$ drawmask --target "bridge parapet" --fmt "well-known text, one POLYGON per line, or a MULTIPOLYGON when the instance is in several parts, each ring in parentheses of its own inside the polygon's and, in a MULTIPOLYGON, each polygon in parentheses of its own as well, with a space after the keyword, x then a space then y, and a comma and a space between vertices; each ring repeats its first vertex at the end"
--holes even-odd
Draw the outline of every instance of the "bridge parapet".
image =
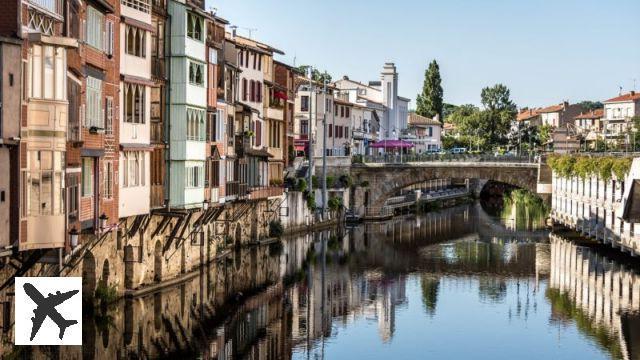
POLYGON ((532 164, 538 164, 538 158, 531 156, 497 156, 489 154, 384 154, 380 155, 367 155, 354 158, 354 164, 360 163, 371 164, 397 164, 420 163, 429 163, 433 162, 440 163, 454 162, 477 163, 509 163, 532 164))

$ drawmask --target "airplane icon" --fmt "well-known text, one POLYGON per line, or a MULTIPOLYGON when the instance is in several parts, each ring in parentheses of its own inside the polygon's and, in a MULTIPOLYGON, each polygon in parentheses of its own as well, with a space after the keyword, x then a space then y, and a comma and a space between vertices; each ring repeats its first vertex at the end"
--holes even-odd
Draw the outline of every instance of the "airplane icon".
POLYGON ((67 320, 54 308, 64 302, 79 292, 79 290, 75 290, 63 293, 57 291, 55 295, 49 293, 46 299, 31 283, 25 283, 23 286, 25 293, 37 304, 37 308, 34 311, 34 317, 31 318, 32 322, 32 328, 30 341, 32 341, 42 325, 42 324, 47 316, 53 320, 60 330, 59 335, 59 339, 62 340, 66 328, 70 326, 79 323, 75 320, 67 320))

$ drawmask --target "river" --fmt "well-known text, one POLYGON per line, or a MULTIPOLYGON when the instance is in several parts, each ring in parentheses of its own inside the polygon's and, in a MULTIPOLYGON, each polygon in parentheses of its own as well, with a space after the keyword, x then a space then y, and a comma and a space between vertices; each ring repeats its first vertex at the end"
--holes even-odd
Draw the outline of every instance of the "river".
POLYGON ((144 297, 123 300, 109 308, 86 312, 83 321, 83 347, 43 347, 19 350, 39 355, 92 359, 165 358, 248 359, 479 359, 585 359, 638 358, 640 354, 640 323, 636 312, 640 307, 640 277, 632 266, 607 257, 603 252, 574 245, 540 227, 526 228, 512 224, 507 210, 493 216, 478 202, 418 215, 409 215, 378 223, 368 223, 339 230, 321 231, 285 239, 280 243, 244 249, 202 269, 188 281, 144 297))

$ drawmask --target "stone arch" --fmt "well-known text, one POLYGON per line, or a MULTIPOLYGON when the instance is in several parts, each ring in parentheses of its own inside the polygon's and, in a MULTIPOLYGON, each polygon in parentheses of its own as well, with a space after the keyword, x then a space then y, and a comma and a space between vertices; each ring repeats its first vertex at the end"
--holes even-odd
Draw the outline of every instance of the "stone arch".
POLYGON ((82 270, 82 295, 83 299, 88 300, 93 299, 94 293, 96 286, 96 263, 94 255, 90 251, 85 254, 83 261, 82 270))
MULTIPOLYGON (((437 165, 430 164, 426 165, 415 164, 401 165, 371 166, 364 165, 352 167, 352 173, 359 183, 366 181, 370 184, 368 198, 370 207, 381 207, 387 199, 395 194, 402 188, 433 179, 486 179, 513 185, 533 192, 537 191, 537 180, 538 168, 537 164, 485 163, 444 163, 437 165)), ((359 204, 364 204, 364 200, 359 204)))
POLYGON ((154 281, 158 282, 162 281, 162 258, 163 260, 162 251, 162 245, 160 241, 159 240, 155 242, 154 253, 154 281))
POLYGON ((242 243, 242 228, 238 223, 235 228, 235 240, 234 238, 236 248, 240 248, 242 243))

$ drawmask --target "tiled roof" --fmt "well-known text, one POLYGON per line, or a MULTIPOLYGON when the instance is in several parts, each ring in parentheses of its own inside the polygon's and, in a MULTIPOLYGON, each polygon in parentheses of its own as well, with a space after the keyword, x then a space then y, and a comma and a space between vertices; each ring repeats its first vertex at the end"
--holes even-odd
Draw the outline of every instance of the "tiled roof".
POLYGON ((454 124, 450 123, 444 123, 443 126, 444 130, 452 130, 456 128, 456 126, 454 124))
POLYGON ((535 108, 537 109, 525 109, 519 112, 516 119, 518 121, 523 121, 531 119, 540 115, 539 108, 535 108))
POLYGON ((640 100, 640 93, 633 91, 629 92, 629 93, 615 97, 605 101, 605 103, 620 102, 626 102, 631 101, 640 100))
POLYGON ((561 104, 549 106, 538 110, 539 113, 549 113, 558 112, 563 110, 565 105, 564 103, 559 103, 561 104))
POLYGON ((417 114, 413 112, 410 112, 408 116, 408 124, 411 125, 441 125, 441 123, 437 120, 422 116, 417 114))
POLYGON ((602 109, 595 109, 595 110, 587 112, 588 113, 583 113, 573 118, 576 119, 595 119, 602 118, 604 115, 604 110, 602 109))

